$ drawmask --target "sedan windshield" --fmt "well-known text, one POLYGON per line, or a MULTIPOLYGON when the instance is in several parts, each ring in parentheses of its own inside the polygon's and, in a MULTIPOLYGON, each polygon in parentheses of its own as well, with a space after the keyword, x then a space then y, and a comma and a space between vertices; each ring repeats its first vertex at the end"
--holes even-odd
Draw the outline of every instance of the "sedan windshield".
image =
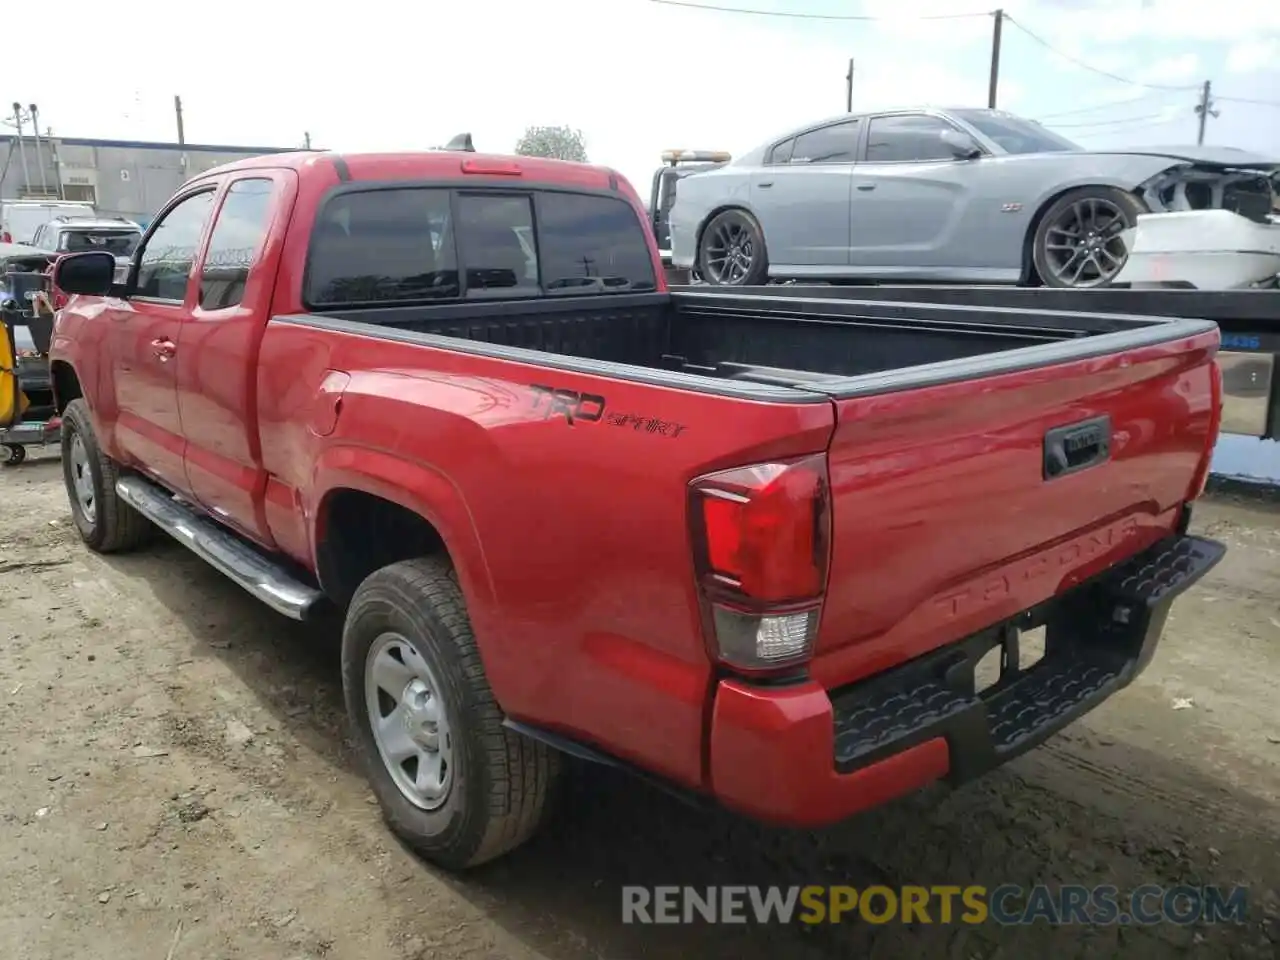
POLYGON ((1010 154, 1074 151, 1083 148, 1037 123, 997 110, 954 110, 955 117, 969 124, 1010 154))

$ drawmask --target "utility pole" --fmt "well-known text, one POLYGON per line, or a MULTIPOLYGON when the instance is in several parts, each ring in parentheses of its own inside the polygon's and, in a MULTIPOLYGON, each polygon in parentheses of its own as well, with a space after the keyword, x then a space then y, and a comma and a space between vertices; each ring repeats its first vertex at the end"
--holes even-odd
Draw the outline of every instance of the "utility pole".
POLYGON ((304 149, 308 150, 308 151, 312 149, 311 138, 310 133, 304 131, 304 149))
POLYGON ((995 109, 997 105, 997 98, 1002 35, 1002 26, 1004 18, 1003 8, 993 11, 993 29, 989 81, 988 108, 995 109))
POLYGON ((178 144, 185 146, 185 138, 183 114, 182 103, 179 95, 174 95, 174 106, 176 118, 178 144))
POLYGON ((1218 117, 1219 113, 1215 108, 1211 93, 1211 81, 1207 80, 1203 84, 1200 102, 1196 106, 1195 111, 1199 118, 1197 144, 1203 145, 1205 136, 1207 119, 1209 116, 1218 117))
POLYGON ((34 103, 29 105, 28 110, 32 122, 33 134, 35 142, 35 149, 40 178, 42 195, 48 197, 48 187, 43 154, 41 148, 41 144, 38 119, 39 115, 38 106, 34 103))
POLYGON ((846 113, 852 113, 853 93, 853 82, 855 67, 855 60, 850 57, 848 65, 848 71, 846 77, 846 113))
POLYGON ((26 156, 23 126, 24 120, 21 104, 15 101, 12 106, 17 135, 19 154, 23 180, 23 192, 29 191, 31 183, 26 156))

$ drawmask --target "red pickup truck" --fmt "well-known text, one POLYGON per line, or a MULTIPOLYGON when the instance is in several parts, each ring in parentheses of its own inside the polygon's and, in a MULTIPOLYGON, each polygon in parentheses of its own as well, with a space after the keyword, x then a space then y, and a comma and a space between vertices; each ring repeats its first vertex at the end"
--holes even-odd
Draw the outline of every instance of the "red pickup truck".
POLYGON ((456 868, 484 862, 522 843, 544 817, 565 753, 620 766, 765 820, 795 825, 827 824, 936 780, 964 781, 1028 749, 1131 681, 1153 654, 1171 601, 1222 558, 1223 546, 1187 533, 1191 502, 1202 492, 1220 420, 1219 332, 1212 322, 794 297, 667 291, 643 205, 622 177, 601 167, 447 151, 409 155, 280 154, 219 167, 188 182, 153 221, 122 284, 110 254, 82 253, 58 261, 57 285, 75 295, 58 316, 51 360, 72 518, 90 549, 132 549, 163 529, 283 615, 304 620, 326 607, 345 611, 341 669, 351 722, 388 823, 427 857, 456 868), (1043 655, 1019 637, 1045 627, 1043 655), (988 685, 977 665, 999 660, 999 678, 988 685))

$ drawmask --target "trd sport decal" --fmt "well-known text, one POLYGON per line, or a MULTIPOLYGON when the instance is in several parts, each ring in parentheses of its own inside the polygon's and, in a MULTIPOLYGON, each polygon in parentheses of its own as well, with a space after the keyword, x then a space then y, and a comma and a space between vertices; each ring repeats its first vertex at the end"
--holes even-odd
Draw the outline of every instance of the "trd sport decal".
POLYGON ((532 405, 535 411, 541 411, 543 418, 562 417, 571 427, 579 422, 595 423, 603 420, 610 426, 631 429, 635 432, 675 439, 686 430, 686 425, 650 416, 633 413, 607 412, 607 401, 603 396, 543 385, 534 384, 529 386, 532 391, 532 405))
POLYGON ((529 387, 533 392, 533 405, 535 410, 541 409, 545 419, 555 416, 563 416, 570 426, 578 420, 593 422, 601 420, 607 403, 604 397, 565 389, 558 389, 536 384, 529 387))

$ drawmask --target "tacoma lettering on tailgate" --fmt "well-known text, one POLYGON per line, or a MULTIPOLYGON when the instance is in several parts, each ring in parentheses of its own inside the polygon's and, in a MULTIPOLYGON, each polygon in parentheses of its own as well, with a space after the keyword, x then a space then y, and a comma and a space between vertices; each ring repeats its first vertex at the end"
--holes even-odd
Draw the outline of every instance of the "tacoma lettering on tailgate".
POLYGON ((1010 565, 998 574, 974 581, 962 588, 939 597, 934 602, 948 619, 965 613, 973 603, 988 604, 1016 594, 1021 586, 1034 582, 1053 573, 1065 574, 1091 559, 1110 550, 1139 531, 1136 518, 1127 517, 1108 526, 1010 565))

